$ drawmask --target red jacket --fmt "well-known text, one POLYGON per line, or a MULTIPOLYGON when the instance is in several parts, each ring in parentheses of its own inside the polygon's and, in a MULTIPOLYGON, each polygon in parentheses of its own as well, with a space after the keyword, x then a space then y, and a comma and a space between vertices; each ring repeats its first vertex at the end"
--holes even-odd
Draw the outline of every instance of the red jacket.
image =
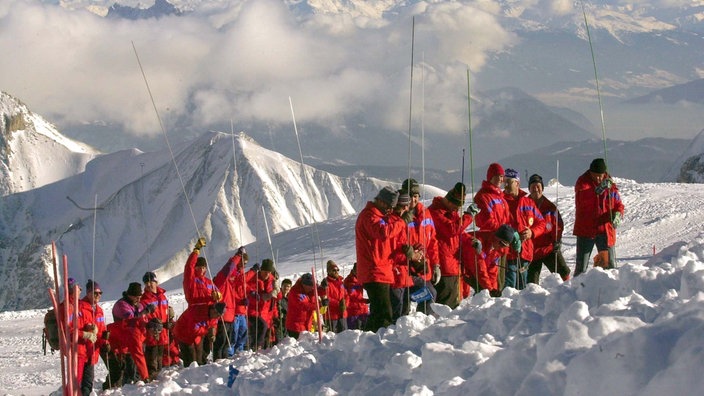
MULTIPOLYGON (((531 238, 521 241, 521 248, 520 257, 524 260, 529 262, 533 260, 533 239, 542 235, 545 230, 545 220, 532 199, 523 190, 519 190, 517 198, 504 192, 504 199, 508 204, 511 216, 510 225, 519 233, 524 230, 530 229, 532 233, 531 238)), ((512 249, 508 254, 507 260, 515 260, 518 256, 512 249)))
POLYGON ((496 231, 502 224, 509 224, 510 220, 509 208, 502 191, 497 187, 484 180, 481 188, 474 197, 474 201, 481 210, 475 217, 475 223, 478 228, 483 231, 496 231))
POLYGON ((286 329, 295 332, 309 331, 312 323, 313 312, 318 308, 315 299, 315 293, 313 289, 308 293, 304 293, 300 278, 291 288, 287 297, 288 301, 288 308, 285 325, 286 329))
POLYGON ((209 318, 208 314, 209 306, 205 305, 200 305, 196 306, 189 306, 178 319, 173 329, 173 337, 180 342, 188 345, 199 344, 204 336, 207 334, 210 328, 217 328, 217 324, 218 318, 209 318))
POLYGON ((108 342, 102 337, 106 329, 105 320, 105 316, 100 305, 96 304, 95 307, 84 297, 78 301, 78 309, 81 313, 82 321, 84 325, 88 324, 95 325, 98 330, 97 335, 97 340, 94 344, 85 340, 81 340, 81 336, 79 333, 79 345, 78 352, 79 354, 84 353, 86 357, 90 357, 91 364, 97 364, 100 357, 100 348, 108 342), (80 347, 81 341, 85 348, 80 347))
POLYGON ((203 304, 207 305, 213 303, 212 293, 216 288, 211 280, 204 276, 195 276, 195 267, 198 257, 198 251, 193 251, 189 256, 185 265, 183 279, 183 287, 186 300, 188 302, 189 306, 193 304, 203 304))
POLYGON ((545 220, 545 232, 533 240, 534 250, 533 260, 538 260, 552 253, 554 248, 554 241, 561 241, 564 225, 562 218, 554 203, 551 202, 547 197, 543 196, 538 204, 536 203, 539 210, 542 214, 545 220))
POLYGON ((214 284, 222 294, 222 300, 227 305, 222 319, 226 322, 234 322, 236 315, 241 314, 243 315, 247 313, 247 307, 241 303, 245 296, 244 275, 241 255, 238 254, 231 257, 214 278, 214 284))
POLYGON ((274 289, 274 277, 271 273, 265 281, 258 277, 259 272, 250 270, 246 274, 248 298, 248 315, 251 317, 259 317, 264 320, 267 324, 271 325, 273 320, 273 310, 276 303, 276 298, 272 298, 271 294, 274 289))
POLYGON ((439 264, 439 256, 435 225, 433 219, 428 210, 419 202, 414 210, 414 221, 408 224, 409 236, 410 236, 409 243, 414 246, 419 246, 424 249, 426 268, 422 271, 416 271, 411 267, 411 275, 421 277, 429 281, 432 277, 432 269, 435 264, 439 264))
POLYGON ((368 202, 365 208, 359 213, 355 227, 357 266, 358 277, 362 284, 374 282, 392 284, 393 280, 392 261, 391 256, 392 252, 391 243, 393 237, 406 230, 405 222, 395 214, 385 215, 375 206, 373 202, 368 202))
MULTIPOLYGON (((464 277, 473 279, 468 283, 471 288, 477 288, 476 283, 478 279, 480 289, 487 289, 492 290, 497 288, 496 285, 497 280, 496 275, 492 276, 489 271, 486 260, 487 254, 483 251, 477 254, 472 244, 474 240, 473 235, 469 233, 464 233, 461 238, 462 248, 462 253, 464 268, 464 277)), ((479 232, 476 237, 482 242, 482 246, 484 246, 484 241, 482 241, 479 232)))
MULTIPOLYGON (((614 246, 616 241, 615 230, 611 222, 612 213, 619 212, 623 217, 624 211, 624 207, 617 187, 614 183, 608 191, 597 196, 595 191, 597 184, 591 177, 588 170, 577 179, 575 186, 575 220, 573 232, 575 236, 593 239, 599 234, 606 234, 607 238, 608 246, 614 246)), ((607 173, 605 177, 610 177, 607 173)))
POLYGON ((435 225, 439 256, 439 262, 442 276, 460 276, 460 270, 459 249, 460 245, 460 234, 471 224, 473 220, 471 216, 467 214, 460 215, 457 211, 451 210, 446 207, 443 202, 443 197, 439 196, 434 198, 432 203, 428 209, 435 225))
POLYGON ((119 350, 127 351, 129 349, 144 343, 145 337, 145 332, 146 316, 142 313, 144 309, 144 305, 139 301, 136 306, 131 304, 123 292, 123 297, 114 304, 112 311, 114 323, 109 326, 110 334, 110 344, 119 350))
POLYGON ((357 277, 354 273, 350 273, 344 280, 344 285, 349 296, 349 302, 347 306, 347 311, 348 317, 351 317, 368 314, 369 312, 369 308, 364 298, 364 290, 362 284, 358 281, 357 277))
POLYGON ((404 230, 391 238, 390 243, 392 252, 391 255, 393 279, 391 287, 394 288, 405 288, 413 285, 413 281, 409 274, 409 261, 404 249, 408 244, 408 232, 404 230))
POLYGON ((345 308, 349 303, 349 296, 343 284, 343 279, 341 276, 333 277, 329 275, 326 277, 328 286, 326 289, 323 289, 322 296, 328 297, 329 303, 326 316, 329 316, 329 320, 336 320, 347 317, 347 312, 340 312, 340 301, 345 299, 345 308))
POLYGON ((412 245, 418 245, 424 248, 426 260, 433 264, 439 263, 439 257, 437 235, 434 221, 428 209, 424 207, 420 201, 414 209, 414 221, 408 224, 409 236, 410 236, 409 243, 412 245))
MULTIPOLYGON (((157 287, 157 292, 153 293, 145 289, 145 290, 140 300, 143 305, 155 305, 155 311, 145 317, 147 322, 154 318, 158 319, 163 325, 166 325, 168 321, 168 300, 165 295, 165 291, 162 287, 157 287)), ((166 327, 164 327, 158 339, 155 338, 151 331, 148 331, 146 335, 146 345, 150 346, 159 345, 168 345, 168 333, 166 327)))

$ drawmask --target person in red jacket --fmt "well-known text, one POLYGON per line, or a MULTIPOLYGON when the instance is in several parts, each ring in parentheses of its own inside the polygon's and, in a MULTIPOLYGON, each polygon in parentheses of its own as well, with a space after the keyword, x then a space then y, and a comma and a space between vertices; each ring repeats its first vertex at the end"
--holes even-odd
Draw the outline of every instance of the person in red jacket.
POLYGON ((236 252, 216 275, 214 279, 214 284, 221 293, 226 306, 222 319, 218 324, 217 336, 214 342, 213 361, 231 356, 228 349, 234 345, 233 353, 243 351, 246 334, 246 307, 244 285, 244 266, 248 260, 248 256, 243 245, 236 252), (238 330, 235 333, 235 324, 238 330))
POLYGON ((278 293, 275 283, 275 277, 272 275, 275 271, 274 261, 270 259, 264 259, 257 270, 253 269, 247 273, 247 283, 246 283, 248 298, 247 302, 249 323, 248 322, 249 345, 252 350, 256 350, 264 348, 266 343, 269 329, 272 323, 272 304, 275 304, 278 293))
POLYGON ((333 260, 328 260, 326 267, 327 276, 321 282, 321 287, 323 290, 322 296, 328 300, 328 308, 324 318, 327 328, 335 333, 339 333, 347 329, 347 306, 349 302, 349 298, 343 284, 344 279, 339 273, 339 268, 333 260))
POLYGON ((465 262, 465 282, 475 288, 478 292, 485 289, 489 290, 490 296, 497 297, 501 295, 501 291, 498 284, 498 274, 500 262, 506 255, 517 233, 509 224, 503 224, 494 232, 477 232, 476 235, 481 242, 478 246, 475 242, 475 239, 468 235, 463 235, 463 243, 465 247, 462 252, 465 262), (475 249, 481 245, 481 251, 478 255, 475 249))
POLYGON ((90 395, 93 389, 94 375, 94 368, 98 361, 101 349, 107 344, 105 331, 106 327, 104 315, 102 308, 98 304, 102 292, 98 283, 88 279, 86 286, 86 294, 79 302, 78 306, 79 312, 79 326, 83 328, 82 335, 79 339, 78 355, 78 368, 80 388, 83 395, 90 395))
POLYGON ((437 293, 431 281, 433 267, 439 264, 438 242, 437 242, 435 225, 429 212, 420 201, 420 186, 415 179, 410 178, 403 181, 400 192, 409 194, 411 200, 408 212, 412 219, 408 224, 408 244, 422 253, 422 259, 411 261, 409 273, 413 284, 409 291, 412 300, 417 302, 417 311, 428 314, 432 312, 430 306, 435 300, 437 293), (423 302, 414 297, 416 292, 421 294, 423 302), (422 293, 426 289, 430 296, 422 293))
MULTIPOLYGON (((417 250, 408 243, 408 229, 404 232, 400 232, 390 239, 390 245, 392 253, 393 276, 394 280, 391 286, 390 293, 392 312, 392 322, 394 322, 403 315, 407 315, 410 311, 410 296, 409 291, 413 284, 413 280, 410 274, 410 262, 420 262, 423 258, 423 251, 419 245, 417 250)), ((400 217, 409 225, 413 220, 412 214, 408 211, 411 201, 410 195, 400 190, 397 203, 392 212, 400 217)))
MULTIPOLYGON (((120 386, 124 384, 133 382, 135 369, 140 379, 145 382, 150 381, 143 347, 146 335, 146 317, 154 311, 155 305, 143 305, 140 301, 142 294, 142 288, 140 283, 132 282, 123 293, 123 297, 115 303, 112 310, 113 318, 116 325, 110 329, 110 338, 116 345, 115 351, 126 351, 128 355, 123 355, 121 360, 125 363, 123 372, 111 381, 113 386, 120 386)), ((110 360, 111 370, 114 362, 110 360)))
POLYGON ((520 189, 520 179, 517 171, 509 168, 505 172, 505 182, 504 198, 508 205, 511 218, 510 225, 518 232, 518 237, 514 239, 506 260, 506 270, 504 287, 511 287, 520 290, 527 286, 527 273, 528 267, 533 258, 533 240, 541 236, 545 231, 545 220, 535 204, 525 191, 520 189))
POLYGON ((428 209, 435 225, 439 256, 439 263, 434 266, 432 280, 437 291, 436 301, 452 308, 458 307, 460 300, 460 275, 463 271, 460 259, 460 235, 473 222, 473 216, 479 212, 477 205, 471 203, 461 216, 459 212, 464 204, 466 189, 463 183, 457 183, 444 197, 440 196, 435 197, 428 209))
POLYGON ((540 274, 543 264, 546 266, 551 273, 559 273, 564 282, 569 279, 570 270, 566 263, 561 251, 561 242, 564 225, 562 218, 555 204, 543 195, 544 186, 542 177, 536 173, 529 177, 529 186, 530 196, 542 214, 545 220, 545 232, 540 236, 534 239, 534 256, 528 270, 528 283, 532 283, 539 284, 540 274))
MULTIPOLYGON (((510 223, 510 216, 508 204, 504 198, 502 189, 505 181, 505 172, 503 167, 497 163, 491 163, 487 170, 486 179, 482 182, 482 186, 473 199, 480 211, 475 217, 475 222, 480 232, 484 233, 488 235, 495 233, 501 225, 510 223)), ((498 266, 497 282, 501 290, 504 284, 506 263, 506 258, 502 257, 498 266)))
POLYGON ((386 327, 392 323, 392 312, 390 294, 391 285, 394 281, 391 244, 392 238, 407 229, 406 223, 397 215, 391 212, 396 205, 399 193, 391 187, 387 186, 381 189, 373 201, 368 201, 364 209, 359 213, 355 226, 355 244, 357 261, 358 277, 367 293, 370 303, 370 313, 366 327, 368 331, 376 332, 380 327, 386 327))
POLYGON ((200 365, 207 364, 207 355, 204 350, 204 345, 213 343, 216 333, 217 323, 225 308, 225 303, 219 302, 208 305, 201 305, 189 306, 178 319, 173 329, 173 334, 175 338, 179 343, 181 354, 181 359, 185 367, 189 367, 194 362, 200 365))
POLYGON ((616 268, 614 249, 616 242, 616 230, 623 218, 624 208, 618 189, 607 171, 607 165, 604 159, 598 158, 592 161, 588 170, 578 178, 575 184, 575 220, 573 233, 577 238, 576 266, 574 276, 586 272, 592 250, 595 244, 599 252, 608 252, 608 268, 616 268))
POLYGON ((369 314, 368 300, 364 298, 364 290, 362 285, 357 276, 357 263, 355 262, 352 269, 344 281, 344 285, 349 297, 349 302, 347 308, 347 323, 348 329, 364 330, 369 314))
POLYGON ((172 306, 169 306, 168 311, 168 325, 163 326, 167 329, 169 343, 166 347, 165 352, 163 356, 163 361, 162 367, 167 367, 175 365, 179 365, 180 361, 180 353, 178 341, 174 338, 173 333, 173 328, 176 322, 175 317, 175 312, 172 306))
POLYGON ((141 303, 145 305, 153 305, 155 310, 151 314, 147 315, 147 321, 153 321, 152 331, 146 331, 145 352, 145 357, 150 378, 154 380, 162 369, 164 353, 169 343, 168 334, 169 319, 168 312, 169 304, 164 289, 158 286, 158 282, 155 272, 147 271, 142 278, 144 285, 144 292, 141 298, 141 303), (160 326, 156 326, 157 322, 160 326))
POLYGON ((183 287, 186 300, 189 306, 196 305, 208 305, 220 301, 221 295, 211 280, 206 276, 207 272, 207 260, 203 257, 199 257, 200 249, 207 245, 205 239, 201 237, 197 241, 192 252, 189 256, 184 267, 183 282, 183 287))
POLYGON ((306 273, 301 276, 293 285, 288 295, 288 311, 286 317, 285 327, 290 337, 297 339, 302 332, 307 331, 311 328, 313 315, 319 306, 315 299, 315 286, 312 274, 306 273))

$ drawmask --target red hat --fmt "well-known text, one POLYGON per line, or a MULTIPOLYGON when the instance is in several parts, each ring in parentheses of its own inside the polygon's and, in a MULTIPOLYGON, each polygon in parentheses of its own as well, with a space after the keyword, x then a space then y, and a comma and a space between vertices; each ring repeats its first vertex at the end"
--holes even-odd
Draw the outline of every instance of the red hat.
POLYGON ((491 163, 487 171, 487 175, 486 180, 489 181, 495 176, 498 175, 505 175, 505 172, 503 167, 498 163, 491 163))

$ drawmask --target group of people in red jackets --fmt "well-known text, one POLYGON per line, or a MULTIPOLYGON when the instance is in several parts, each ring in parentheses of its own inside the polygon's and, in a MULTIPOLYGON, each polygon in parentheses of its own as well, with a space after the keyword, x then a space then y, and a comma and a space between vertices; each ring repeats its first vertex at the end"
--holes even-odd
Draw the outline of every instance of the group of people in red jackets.
MULTIPOLYGON (((500 296, 505 286, 521 290, 529 283, 538 283, 543 265, 566 281, 570 279, 570 270, 562 254, 561 248, 564 223, 556 205, 543 195, 545 185, 541 176, 534 173, 528 180, 528 192, 522 190, 519 171, 493 163, 488 167, 486 178, 470 203, 465 208, 466 186, 459 182, 443 196, 434 197, 427 209, 420 201, 420 187, 415 179, 403 180, 399 191, 389 186, 382 188, 358 215, 355 228, 355 238, 359 279, 370 301, 370 313, 366 329, 372 331, 388 326, 407 313, 412 302, 417 303, 417 310, 428 313, 430 301, 454 308, 473 291, 487 290, 491 296, 500 296)), ((597 158, 592 161, 587 171, 579 177, 575 185, 575 219, 573 233, 576 237, 576 262, 574 276, 586 272, 594 245, 599 251, 594 263, 605 268, 616 268, 614 252, 616 229, 623 219, 624 207, 617 187, 608 173, 605 159, 597 158)))
MULTIPOLYGON (((184 267, 183 286, 187 307, 177 320, 155 273, 148 270, 143 277, 143 285, 133 281, 112 308, 114 322, 106 326, 104 315, 99 303, 102 292, 99 283, 89 280, 77 314, 70 314, 69 325, 79 329, 78 352, 78 374, 82 393, 86 395, 92 392, 95 365, 101 356, 110 372, 102 388, 116 387, 139 380, 147 382, 155 379, 163 367, 178 364, 206 364, 211 350, 213 360, 229 357, 245 349, 257 350, 271 346, 287 335, 294 338, 323 324, 328 331, 340 332, 349 329, 376 331, 391 324, 408 313, 413 303, 419 312, 432 313, 431 303, 439 303, 454 308, 473 291, 487 290, 491 296, 500 296, 504 287, 523 288, 528 283, 538 283, 543 266, 568 281, 571 273, 560 250, 564 224, 556 205, 543 195, 544 184, 541 175, 533 174, 528 181, 529 192, 521 191, 518 171, 494 163, 490 165, 481 188, 463 211, 467 191, 463 183, 458 183, 443 196, 436 196, 427 208, 422 204, 420 186, 414 178, 404 180, 399 191, 386 186, 359 212, 355 228, 356 262, 348 275, 343 277, 337 264, 330 259, 326 266, 326 276, 317 285, 311 273, 302 274, 295 282, 285 278, 280 284, 274 262, 268 258, 244 271, 249 258, 243 246, 239 248, 211 281, 208 275, 208 263, 199 251, 207 244, 204 238, 199 238, 184 267)), ((622 221, 624 209, 617 187, 607 172, 606 161, 597 157, 575 185, 575 218, 573 234, 577 237, 575 277, 586 271, 593 246, 597 247, 600 266, 615 269, 615 230, 622 221)), ((70 293, 81 292, 72 279, 70 293)))

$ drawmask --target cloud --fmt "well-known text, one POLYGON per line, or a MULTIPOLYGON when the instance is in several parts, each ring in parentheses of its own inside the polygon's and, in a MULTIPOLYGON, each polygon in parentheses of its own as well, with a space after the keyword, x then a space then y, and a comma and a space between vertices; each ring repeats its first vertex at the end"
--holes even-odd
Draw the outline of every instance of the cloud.
POLYGON ((121 125, 133 135, 159 134, 159 127, 133 47, 134 43, 158 111, 167 124, 181 120, 203 129, 214 124, 228 124, 232 118, 277 123, 290 123, 288 96, 292 97, 298 121, 324 123, 337 118, 363 114, 367 119, 395 129, 407 123, 412 17, 416 16, 416 66, 425 60, 425 105, 434 111, 430 118, 446 129, 460 129, 465 113, 467 64, 474 72, 482 69, 491 53, 506 50, 517 38, 498 23, 499 6, 493 1, 479 1, 471 4, 449 3, 419 3, 396 10, 401 14, 390 19, 373 18, 367 15, 296 14, 281 1, 265 0, 238 2, 224 9, 223 3, 206 5, 182 16, 138 21, 107 19, 82 10, 70 10, 36 1, 6 0, 0 6, 0 50, 9 61, 0 63, 0 88, 21 99, 37 112, 62 125, 98 121, 121 125))

